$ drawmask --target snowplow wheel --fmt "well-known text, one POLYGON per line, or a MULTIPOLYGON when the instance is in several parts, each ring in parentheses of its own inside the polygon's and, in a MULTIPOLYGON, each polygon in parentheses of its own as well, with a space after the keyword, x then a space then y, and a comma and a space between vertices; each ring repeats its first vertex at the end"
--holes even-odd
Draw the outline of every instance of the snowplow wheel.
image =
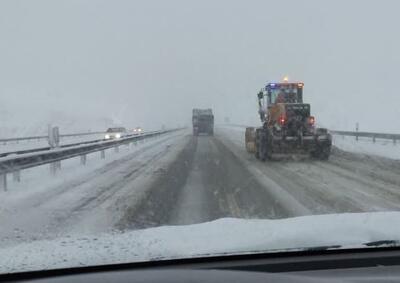
POLYGON ((331 150, 331 146, 323 146, 320 150, 319 155, 319 159, 322 160, 328 160, 330 155, 331 150))
POLYGON ((316 150, 312 153, 312 157, 317 159, 320 160, 328 160, 330 155, 331 150, 331 146, 329 145, 319 145, 316 150))
POLYGON ((258 129, 255 130, 254 147, 254 154, 256 158, 256 159, 260 159, 260 149, 261 145, 260 142, 260 130, 258 129))
MULTIPOLYGON (((256 153, 256 135, 254 127, 247 127, 245 133, 245 145, 247 152, 254 153, 256 153)), ((257 155, 256 158, 258 158, 257 155)))
POLYGON ((328 139, 317 146, 316 149, 312 154, 312 158, 313 157, 320 160, 328 160, 331 152, 332 139, 331 136, 326 128, 317 128, 316 131, 317 136, 324 136, 328 139))
POLYGON ((263 129, 265 130, 260 131, 260 146, 258 147, 259 151, 259 156, 260 160, 264 162, 272 158, 272 136, 268 130, 267 129, 263 129))
POLYGON ((266 146, 267 148, 266 143, 267 139, 266 135, 264 131, 262 131, 260 137, 260 143, 259 152, 260 160, 264 162, 266 161, 267 157, 266 146))

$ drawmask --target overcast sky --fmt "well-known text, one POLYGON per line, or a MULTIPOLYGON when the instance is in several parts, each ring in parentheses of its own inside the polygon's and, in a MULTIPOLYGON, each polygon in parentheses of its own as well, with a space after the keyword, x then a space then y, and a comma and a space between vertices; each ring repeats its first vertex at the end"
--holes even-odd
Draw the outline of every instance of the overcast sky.
POLYGON ((63 1, 49 0, 0 0, 0 127, 30 127, 51 122, 79 130, 85 128, 97 130, 109 123, 119 123, 130 128, 140 125, 147 128, 158 128, 163 124, 170 126, 190 124, 191 108, 196 107, 212 107, 218 122, 229 116, 232 122, 258 125, 256 94, 267 82, 279 80, 286 74, 290 79, 305 81, 304 99, 311 104, 312 111, 319 123, 334 129, 352 129, 358 121, 362 130, 400 132, 400 93, 397 84, 400 78, 400 1, 297 1, 235 1, 229 0, 169 1, 67 0, 63 1))

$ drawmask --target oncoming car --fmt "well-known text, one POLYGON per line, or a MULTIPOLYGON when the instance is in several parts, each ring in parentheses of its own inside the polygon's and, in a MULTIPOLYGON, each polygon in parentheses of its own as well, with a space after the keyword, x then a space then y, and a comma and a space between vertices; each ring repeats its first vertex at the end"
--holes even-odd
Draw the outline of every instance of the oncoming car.
POLYGON ((127 134, 127 130, 123 127, 117 127, 113 128, 108 128, 104 137, 106 140, 113 139, 118 139, 126 136, 127 134))
POLYGON ((143 129, 141 127, 137 127, 133 129, 133 133, 135 134, 139 134, 143 133, 143 129))

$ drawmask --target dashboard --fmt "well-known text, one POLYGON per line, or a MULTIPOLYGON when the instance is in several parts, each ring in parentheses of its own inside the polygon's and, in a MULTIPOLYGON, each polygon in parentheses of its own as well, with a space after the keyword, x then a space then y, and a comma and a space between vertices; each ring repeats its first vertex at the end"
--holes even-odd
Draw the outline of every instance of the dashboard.
POLYGON ((33 282, 37 283, 86 282, 184 282, 289 282, 383 282, 400 282, 400 248, 376 248, 373 249, 335 250, 265 254, 232 255, 189 259, 172 260, 87 267, 0 275, 0 282, 33 282))

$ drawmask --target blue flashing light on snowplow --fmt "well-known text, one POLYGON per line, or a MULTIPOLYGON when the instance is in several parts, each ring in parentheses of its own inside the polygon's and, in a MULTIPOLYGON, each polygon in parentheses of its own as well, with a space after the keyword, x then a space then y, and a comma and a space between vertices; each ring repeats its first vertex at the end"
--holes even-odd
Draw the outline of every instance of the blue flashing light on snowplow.
POLYGON ((301 82, 297 83, 289 83, 285 82, 283 83, 268 83, 265 88, 266 89, 271 89, 281 86, 279 85, 285 86, 289 85, 296 86, 300 88, 303 88, 304 87, 304 83, 301 82))

